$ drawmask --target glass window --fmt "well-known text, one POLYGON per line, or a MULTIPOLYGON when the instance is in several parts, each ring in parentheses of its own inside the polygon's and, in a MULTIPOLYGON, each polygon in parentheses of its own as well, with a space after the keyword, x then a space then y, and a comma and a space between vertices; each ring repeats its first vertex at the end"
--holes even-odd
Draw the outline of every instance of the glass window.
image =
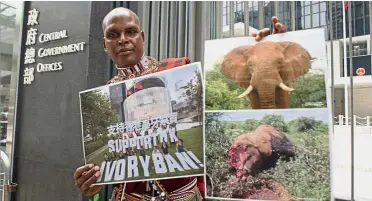
POLYGON ((364 16, 363 9, 363 4, 353 4, 355 5, 354 8, 354 12, 355 18, 361 17, 364 16))
POLYGON ((323 12, 327 11, 327 3, 325 2, 321 2, 320 5, 320 12, 323 12))
POLYGON ((319 17, 319 13, 315 13, 317 14, 313 14, 313 20, 312 18, 313 22, 313 27, 319 27, 320 23, 319 21, 320 21, 319 17))
POLYGON ((321 14, 320 12, 320 25, 322 26, 327 25, 327 20, 326 22, 327 18, 326 12, 322 12, 321 14))
POLYGON ((305 17, 301 17, 301 25, 302 29, 305 29, 305 17))
POLYGON ((258 1, 254 1, 253 2, 252 1, 253 7, 258 7, 258 1))
POLYGON ((237 11, 242 11, 243 10, 241 1, 240 3, 237 3, 237 11))
POLYGON ((365 29, 368 34, 370 29, 370 25, 369 21, 370 23, 369 17, 365 19, 365 29))
POLYGON ((305 17, 305 29, 307 29, 311 28, 310 15, 306 16, 305 17))
POLYGON ((355 36, 360 36, 365 34, 364 31, 363 19, 356 19, 355 22, 355 31, 354 29, 355 33, 355 36))
POLYGON ((309 15, 310 13, 310 6, 306 6, 305 8, 304 6, 304 15, 309 15))
POLYGON ((268 16, 266 19, 265 17, 265 26, 266 28, 270 28, 271 30, 271 23, 272 25, 271 20, 270 18, 269 20, 268 16))
POLYGON ((310 5, 311 1, 306 1, 305 0, 304 5, 310 5))
POLYGON ((314 3, 313 1, 312 6, 312 12, 314 13, 318 13, 319 11, 319 3, 314 3))
POLYGON ((368 14, 369 16, 369 2, 367 1, 365 2, 364 3, 364 9, 366 17, 367 17, 368 14))

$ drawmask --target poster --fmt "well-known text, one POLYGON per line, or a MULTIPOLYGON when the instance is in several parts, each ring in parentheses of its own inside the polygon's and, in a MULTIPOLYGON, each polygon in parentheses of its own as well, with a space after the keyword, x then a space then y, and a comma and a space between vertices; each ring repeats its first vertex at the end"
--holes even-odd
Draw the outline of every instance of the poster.
POLYGON ((237 200, 241 199, 262 200, 331 200, 331 163, 332 117, 330 113, 330 98, 326 80, 328 72, 325 36, 324 29, 313 29, 309 30, 289 32, 284 34, 270 35, 260 42, 256 42, 253 37, 240 37, 206 41, 205 54, 205 113, 206 181, 207 198, 237 200))
POLYGON ((325 80, 327 69, 326 45, 323 29, 313 29, 309 30, 290 32, 284 34, 270 35, 265 38, 261 42, 257 43, 253 37, 240 37, 206 41, 205 48, 204 67, 206 72, 205 76, 206 88, 206 110, 271 109, 302 108, 323 108, 327 107, 325 80), (311 40, 305 40, 305 38, 311 38, 311 40), (246 92, 250 90, 250 94, 246 92))
POLYGON ((207 180, 206 184, 207 198, 227 198, 261 200, 331 200, 329 140, 329 118, 328 109, 324 108, 304 109, 262 110, 238 111, 220 111, 207 112, 205 117, 206 143, 206 168, 207 180))
POLYGON ((96 184, 107 184, 127 182, 201 175, 204 173, 203 98, 203 87, 200 63, 193 63, 181 67, 141 77, 80 92, 80 99, 84 153, 86 163, 93 163, 100 166, 101 175, 96 184))

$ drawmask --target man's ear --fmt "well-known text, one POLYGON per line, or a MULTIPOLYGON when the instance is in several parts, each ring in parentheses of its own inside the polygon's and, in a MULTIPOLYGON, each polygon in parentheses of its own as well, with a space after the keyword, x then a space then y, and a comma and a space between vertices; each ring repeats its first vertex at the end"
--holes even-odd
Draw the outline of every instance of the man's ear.
POLYGON ((145 42, 145 35, 143 31, 141 31, 141 36, 143 41, 143 45, 145 42))
POLYGON ((107 48, 105 42, 105 38, 103 38, 103 43, 104 51, 107 52, 107 48))

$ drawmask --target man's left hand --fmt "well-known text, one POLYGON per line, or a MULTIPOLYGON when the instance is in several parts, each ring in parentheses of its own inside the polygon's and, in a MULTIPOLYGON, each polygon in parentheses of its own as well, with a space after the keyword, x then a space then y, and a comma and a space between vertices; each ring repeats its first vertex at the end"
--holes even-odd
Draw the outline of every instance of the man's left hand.
MULTIPOLYGON (((286 32, 286 29, 284 25, 283 25, 279 22, 279 18, 275 16, 272 17, 272 22, 274 26, 273 33, 273 34, 284 33, 286 32)), ((255 37, 256 41, 260 41, 261 40, 265 37, 269 35, 270 35, 270 29, 268 28, 264 28, 257 33, 253 33, 252 36, 255 37)))

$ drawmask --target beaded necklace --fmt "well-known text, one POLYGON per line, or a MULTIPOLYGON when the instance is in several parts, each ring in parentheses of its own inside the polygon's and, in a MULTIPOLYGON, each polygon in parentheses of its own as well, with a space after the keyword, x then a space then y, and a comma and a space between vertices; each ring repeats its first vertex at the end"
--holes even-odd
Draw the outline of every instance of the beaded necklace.
POLYGON ((125 193, 125 185, 124 183, 124 188, 120 189, 120 196, 122 196, 122 201, 200 201, 202 200, 202 196, 197 185, 197 178, 194 178, 190 183, 179 189, 172 192, 167 192, 159 181, 150 181, 153 187, 151 195, 147 195, 145 194, 141 195, 136 193, 125 193))
POLYGON ((134 66, 123 68, 116 67, 118 70, 118 75, 113 77, 107 84, 110 84, 126 80, 135 78, 141 76, 157 72, 159 67, 159 62, 154 59, 154 58, 143 55, 141 61, 137 64, 134 66))

